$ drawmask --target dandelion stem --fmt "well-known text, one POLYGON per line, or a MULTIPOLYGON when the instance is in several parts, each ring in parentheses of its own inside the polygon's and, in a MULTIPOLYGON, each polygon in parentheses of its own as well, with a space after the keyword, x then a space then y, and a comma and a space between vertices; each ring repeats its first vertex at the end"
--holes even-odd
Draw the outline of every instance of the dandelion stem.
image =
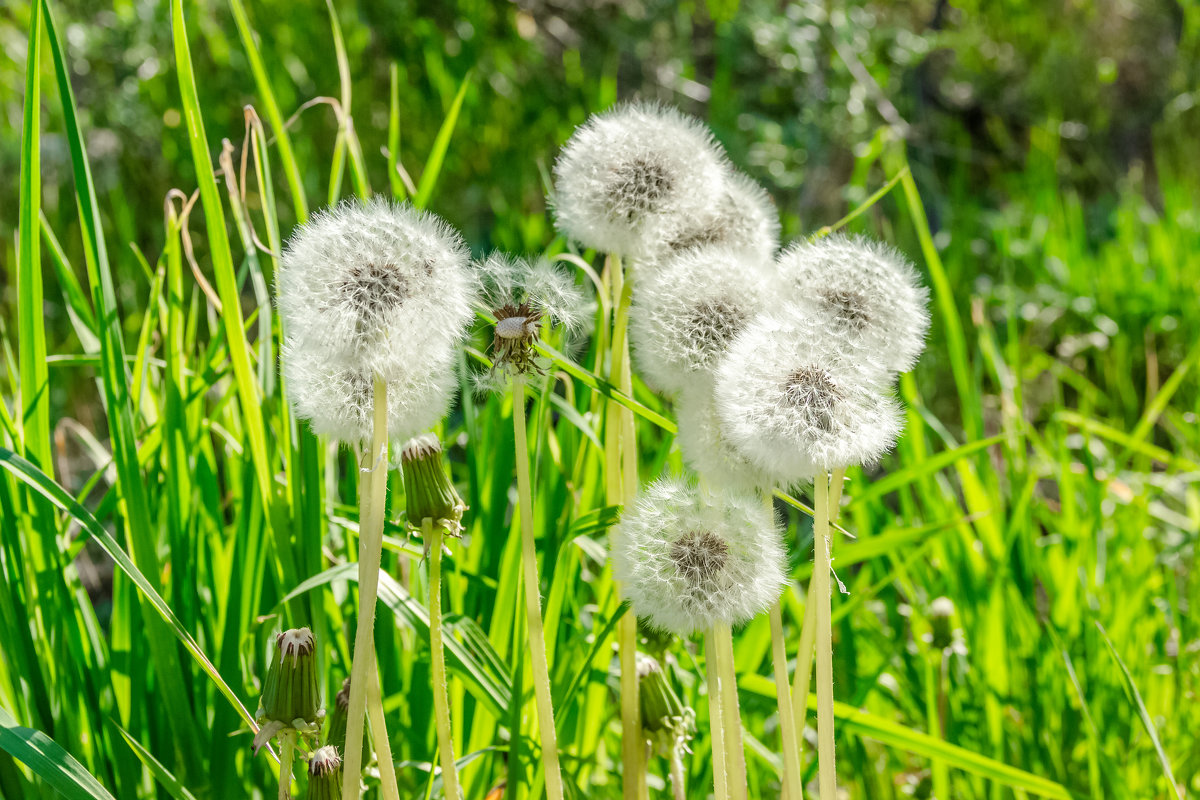
POLYGON ((430 624, 431 664, 437 737, 445 798, 449 800, 460 800, 461 796, 454 756, 443 644, 441 598, 441 577, 443 530, 440 525, 435 526, 432 519, 427 518, 422 521, 423 540, 429 544, 429 603, 428 607, 430 624))
POLYGON ((732 646, 732 634, 729 625, 719 624, 713 626, 722 701, 722 712, 729 792, 729 796, 734 800, 747 800, 747 780, 742 731, 736 683, 736 674, 732 646))
POLYGON ((380 775, 380 795, 383 800, 399 800, 399 792, 394 760, 392 756, 389 737, 387 733, 382 703, 381 684, 376 660, 372 658, 368 665, 369 670, 367 691, 368 695, 367 713, 370 722, 380 775))
MULTIPOLYGON (((618 622, 618 645, 620 662, 622 741, 624 773, 623 792, 624 800, 636 800, 648 796, 645 771, 645 759, 642 744, 636 663, 637 630, 635 615, 625 614, 618 622)), ((610 504, 626 503, 637 493, 636 460, 637 456, 632 412, 611 400, 607 408, 606 433, 606 493, 610 504)), ((627 337, 628 316, 632 298, 632 284, 625 281, 620 259, 610 255, 609 275, 615 308, 610 365, 610 381, 620 389, 630 395, 632 382, 629 367, 629 349, 627 337)))
MULTIPOLYGON (((358 574, 359 592, 359 608, 351 674, 351 688, 347 719, 346 756, 344 760, 343 800, 356 800, 359 796, 363 738, 368 693, 367 686, 371 672, 369 666, 375 661, 374 622, 378 588, 386 497, 387 463, 387 384, 376 376, 374 381, 373 402, 373 434, 361 489, 358 574)), ((378 713, 379 729, 375 731, 376 739, 387 740, 387 734, 381 707, 378 713)))
POLYGON ((836 798, 836 777, 835 754, 833 679, 832 673, 831 574, 829 499, 828 475, 820 474, 814 483, 815 539, 815 560, 810 601, 816 605, 816 683, 818 703, 818 781, 820 798, 836 798))
POLYGON ((716 646, 717 632, 710 628, 705 634, 705 667, 707 682, 711 751, 712 749, 715 800, 729 800, 726 758, 724 742, 724 718, 721 700, 720 679, 716 646))
POLYGON ((680 746, 672 747, 672 751, 669 758, 670 768, 670 777, 673 796, 674 800, 687 800, 686 795, 686 779, 680 746))
POLYGON ((279 777, 278 800, 290 800, 291 796, 290 789, 293 776, 293 765, 296 736, 296 732, 290 728, 280 732, 280 762, 279 777))
POLYGON ((534 535, 533 506, 525 412, 525 377, 517 373, 513 378, 513 409, 518 495, 522 541, 522 566, 526 612, 535 695, 547 795, 550 800, 562 800, 563 790, 559 762, 540 600, 539 582, 534 535))
POLYGON ((788 800, 802 800, 802 777, 798 739, 793 706, 791 700, 788 683, 786 646, 783 627, 781 603, 778 599, 769 610, 771 630, 773 663, 781 732, 784 773, 784 784, 788 800))

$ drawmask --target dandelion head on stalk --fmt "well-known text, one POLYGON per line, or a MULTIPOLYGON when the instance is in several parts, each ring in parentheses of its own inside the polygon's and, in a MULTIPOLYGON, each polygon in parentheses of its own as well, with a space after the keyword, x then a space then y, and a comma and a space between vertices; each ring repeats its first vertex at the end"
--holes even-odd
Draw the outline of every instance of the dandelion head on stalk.
POLYGON ((421 530, 426 519, 431 525, 441 528, 444 534, 453 537, 461 537, 462 531, 461 521, 466 508, 443 466, 441 441, 435 436, 427 433, 413 438, 405 443, 401 451, 401 465, 406 505, 406 517, 410 529, 421 530))
POLYGON ((677 253, 640 276, 634 287, 633 305, 630 311, 629 332, 635 361, 646 382, 661 393, 675 394, 698 384, 707 384, 715 365, 738 333, 767 303, 771 288, 772 264, 751 252, 718 245, 707 245, 677 253))
POLYGON ((827 324, 831 335, 842 337, 855 346, 873 350, 889 370, 901 373, 911 369, 922 351, 929 324, 928 291, 922 284, 914 266, 894 248, 866 238, 835 234, 814 241, 789 247, 778 259, 779 270, 788 288, 788 297, 827 324))
POLYGON ((662 237, 669 231, 680 228, 685 220, 710 214, 721 199, 725 156, 705 124, 672 108, 655 104, 632 103, 592 116, 569 138, 554 167, 555 189, 553 204, 558 230, 585 246, 623 256, 651 257, 663 242, 662 237))
POLYGON ((866 349, 850 347, 846 342, 828 334, 827 326, 797 306, 789 306, 779 312, 758 317, 733 343, 717 371, 715 398, 723 432, 732 447, 779 484, 790 485, 811 478, 816 472, 862 464, 874 464, 893 446, 903 424, 900 409, 890 392, 890 374, 866 349))
POLYGON ((328 745, 317 749, 310 758, 308 769, 309 780, 306 795, 307 800, 335 800, 341 797, 343 774, 342 760, 336 747, 328 745))
POLYGON ((277 280, 277 301, 286 336, 297 350, 315 351, 361 373, 382 375, 386 380, 410 371, 414 363, 436 363, 462 339, 473 316, 472 282, 467 267, 468 253, 459 235, 436 216, 392 201, 378 199, 365 202, 351 200, 316 214, 288 241, 277 280))
POLYGON ((748 492, 767 488, 773 485, 773 479, 730 445, 723 433, 710 382, 707 386, 692 387, 679 394, 674 403, 678 428, 676 437, 684 462, 701 476, 708 485, 718 488, 748 492))
POLYGON ((558 327, 570 334, 581 329, 592 309, 588 298, 569 273, 557 267, 545 257, 529 260, 494 252, 473 267, 479 301, 495 319, 492 348, 494 370, 521 373, 540 371, 535 346, 541 339, 545 328, 558 327))
POLYGON ((754 617, 777 599, 785 582, 785 553, 774 515, 757 496, 723 491, 708 495, 679 479, 662 479, 649 486, 625 512, 614 539, 613 566, 624 599, 630 602, 634 612, 659 629, 683 636, 719 623, 736 626, 754 617))
POLYGON ((754 253, 766 260, 773 259, 779 247, 780 227, 778 213, 773 201, 765 189, 751 178, 729 166, 726 170, 725 185, 714 208, 701 217, 682 220, 678 228, 667 236, 660 259, 694 247, 709 245, 723 245, 754 253))
POLYGON ((313 736, 319 732, 324 713, 320 706, 320 680, 315 637, 308 627, 279 632, 275 636, 271 661, 265 680, 255 721, 260 727, 254 738, 252 745, 255 752, 272 737, 288 730, 294 730, 304 736, 313 736))
MULTIPOLYGON (((307 421, 315 435, 327 435, 353 447, 369 442, 373 434, 374 378, 370 373, 348 367, 318 350, 302 347, 292 340, 286 340, 281 355, 281 364, 290 402, 297 417, 307 421)), ((412 362, 403 370, 393 370, 391 379, 386 381, 388 434, 391 441, 402 441, 432 427, 445 415, 458 385, 453 350, 446 348, 433 363, 412 362)))

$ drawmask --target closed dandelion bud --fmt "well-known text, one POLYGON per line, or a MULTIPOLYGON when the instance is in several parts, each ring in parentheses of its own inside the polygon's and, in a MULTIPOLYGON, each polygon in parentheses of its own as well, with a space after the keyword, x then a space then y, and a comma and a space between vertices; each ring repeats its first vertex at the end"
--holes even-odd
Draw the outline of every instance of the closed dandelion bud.
POLYGON ((762 259, 772 260, 779 247, 780 227, 777 209, 767 191, 748 176, 728 166, 719 202, 711 212, 701 217, 684 220, 681 226, 668 236, 660 258, 695 247, 710 245, 722 245, 750 252, 762 259))
POLYGON ((432 519, 434 525, 440 525, 448 535, 459 536, 461 531, 461 521, 465 507, 442 464, 442 447, 437 438, 431 434, 424 434, 408 441, 403 447, 401 458, 407 517, 410 527, 420 527, 424 519, 432 519))
POLYGON ((695 730, 695 715, 692 709, 684 705, 671 686, 666 674, 655 659, 639 655, 638 662, 639 694, 642 727, 649 743, 660 755, 671 757, 682 751, 686 751, 687 745, 695 730))
POLYGON ((874 353, 831 336, 826 327, 798 306, 791 306, 778 313, 759 317, 738 336, 717 370, 715 396, 723 432, 730 445, 779 484, 791 485, 823 471, 876 462, 893 446, 903 424, 900 409, 890 392, 890 372, 874 358, 874 353))
POLYGON ((343 683, 342 688, 337 692, 333 709, 328 715, 327 728, 325 739, 325 745, 334 747, 339 752, 344 752, 345 748, 346 733, 350 688, 350 679, 346 678, 343 683))
POLYGON ((618 529, 612 556, 615 576, 620 583, 623 599, 631 603, 633 611, 654 627, 684 636, 716 624, 737 625, 750 620, 777 599, 785 582, 785 556, 781 536, 773 514, 756 495, 725 492, 704 495, 696 488, 679 479, 661 479, 648 487, 625 512, 618 529))
POLYGON ((687 220, 709 216, 724 198, 725 155, 704 124, 669 107, 635 102, 591 117, 568 140, 554 166, 555 186, 553 201, 557 229, 587 247, 624 256, 644 258, 653 256, 664 244, 664 236, 683 227, 687 220))
POLYGON ((264 684, 256 719, 261 728, 254 741, 255 751, 278 732, 290 728, 304 735, 317 734, 324 714, 320 707, 320 683, 318 674, 315 637, 309 628, 292 629, 276 634, 273 656, 264 684))
POLYGON ((738 333, 766 307, 773 291, 773 264, 752 252, 718 245, 705 245, 671 256, 641 277, 635 285, 633 304, 630 312, 629 333, 639 372, 653 388, 664 393, 675 394, 694 387, 710 385, 712 372, 738 333))
POLYGON ((343 778, 342 761, 337 748, 333 746, 324 746, 315 751, 309 762, 308 772, 309 778, 306 796, 307 800, 340 800, 342 793, 342 782, 343 778))
POLYGON ((930 607, 929 615, 931 626, 931 643, 935 649, 944 650, 953 645, 955 628, 954 621, 956 610, 954 603, 950 598, 943 596, 934 600, 930 607))
POLYGON ((853 347, 871 350, 885 367, 894 372, 905 372, 914 365, 923 348, 929 323, 928 294, 912 264, 894 248, 866 238, 836 234, 808 243, 797 244, 780 255, 778 265, 791 299, 826 327, 830 336, 840 338, 853 347))

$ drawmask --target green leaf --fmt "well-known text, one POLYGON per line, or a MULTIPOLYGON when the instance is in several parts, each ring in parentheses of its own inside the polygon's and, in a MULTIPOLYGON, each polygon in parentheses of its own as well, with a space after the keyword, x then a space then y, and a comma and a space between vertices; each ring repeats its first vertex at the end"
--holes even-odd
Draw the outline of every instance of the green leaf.
POLYGON ((27 765, 39 778, 69 800, 77 798, 99 800, 115 800, 111 794, 77 761, 59 745, 40 731, 20 726, 4 707, 0 707, 0 748, 27 765))
POLYGON ((413 204, 416 208, 425 208, 433 192, 468 88, 472 76, 469 72, 464 79, 438 132, 420 178, 413 204))

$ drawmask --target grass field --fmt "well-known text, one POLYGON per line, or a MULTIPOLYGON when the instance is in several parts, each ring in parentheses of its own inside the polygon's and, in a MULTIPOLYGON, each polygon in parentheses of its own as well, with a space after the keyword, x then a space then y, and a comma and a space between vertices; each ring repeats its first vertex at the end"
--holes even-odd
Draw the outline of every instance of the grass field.
MULTIPOLYGON (((391 195, 443 214, 472 233, 472 244, 571 253, 543 208, 525 203, 531 185, 471 187, 491 208, 485 221, 459 222, 464 164, 495 130, 469 114, 488 75, 447 73, 430 129, 411 132, 403 63, 384 81, 357 81, 339 26, 326 30, 326 94, 338 97, 333 134, 284 124, 303 101, 264 61, 242 0, 210 18, 174 0, 168 18, 174 50, 157 53, 173 86, 182 173, 162 205, 95 189, 97 165, 74 93, 69 21, 47 0, 29 7, 23 115, 2 137, 20 141, 20 172, 4 181, 14 240, 0 257, 5 276, 0 341, 0 797, 234 798, 270 796, 278 783, 273 755, 250 753, 251 727, 275 630, 308 625, 318 636, 327 699, 347 675, 355 626, 359 475, 354 453, 315 437, 293 417, 277 369, 282 333, 271 300, 280 249, 295 224, 340 196, 391 195), (212 40, 245 53, 237 91, 216 99, 195 67, 212 40), (246 132, 205 127, 245 103, 246 132)), ((785 238, 802 238, 829 224, 878 237, 910 255, 931 290, 932 330, 921 364, 900 381, 907 431, 879 469, 849 472, 834 563, 845 590, 833 603, 839 782, 851 798, 1177 798, 1200 792, 1200 630, 1191 606, 1200 599, 1195 547, 1200 530, 1200 312, 1200 190, 1184 135, 1162 133, 1152 193, 1133 169, 1099 202, 1062 177, 1059 127, 1033 126, 1019 170, 996 174, 982 192, 969 169, 949 172, 909 153, 892 125, 864 136, 836 201, 804 218, 781 202, 785 238), (954 601, 953 645, 934 647, 930 606, 941 596, 954 601)), ((559 751, 569 797, 620 798, 623 774, 615 642, 621 608, 607 563, 608 531, 621 513, 607 498, 605 437, 611 401, 634 412, 640 478, 683 472, 670 405, 635 378, 631 396, 608 383, 609 298, 600 297, 589 343, 567 347, 529 387, 534 519, 559 751)), ((473 392, 491 330, 482 317, 462 358, 463 392, 438 432, 466 511, 464 537, 446 556, 443 599, 453 725, 465 798, 537 798, 544 787, 522 601, 511 396, 473 392)), ((428 560, 400 523, 404 482, 391 471, 376 640, 391 744, 403 797, 439 796, 429 651, 428 560)), ((780 797, 782 769, 768 620, 764 615, 733 633, 750 798, 780 797)), ((699 733, 684 763, 690 798, 713 787, 702 642, 647 634, 641 649, 661 654, 673 684, 696 714, 699 733)), ((787 526, 793 582, 782 603, 789 653, 797 648, 814 551, 809 496, 775 499, 787 526)), ((617 70, 588 81, 582 114, 538 127, 537 141, 564 142, 573 125, 617 96, 617 70)), ((525 153, 536 196, 555 151, 525 153)), ((666 759, 650 760, 649 795, 668 797, 666 759)), ((811 728, 804 751, 805 784, 817 773, 811 728)), ((575 252, 599 273, 604 256, 575 252)))

